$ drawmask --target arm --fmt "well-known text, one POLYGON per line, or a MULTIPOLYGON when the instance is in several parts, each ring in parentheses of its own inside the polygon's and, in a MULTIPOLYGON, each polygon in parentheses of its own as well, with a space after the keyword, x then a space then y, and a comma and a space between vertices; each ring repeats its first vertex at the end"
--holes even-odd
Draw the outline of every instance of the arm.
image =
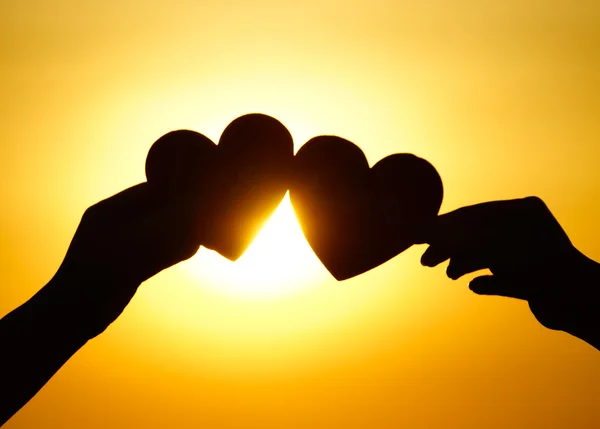
POLYGON ((0 425, 4 423, 26 403, 78 349, 87 342, 87 335, 80 330, 78 324, 70 322, 66 309, 61 303, 44 293, 43 289, 38 294, 3 318, 0 322, 0 342, 2 349, 0 360, 0 373, 2 374, 0 387, 2 400, 0 407, 0 425))
POLYGON ((167 198, 143 182, 89 208, 84 215, 59 270, 49 283, 25 303, 0 320, 0 399, 0 426, 4 423, 37 393, 61 366, 90 339, 98 335, 121 314, 142 282, 166 268, 195 254, 199 246, 199 236, 195 234, 198 210, 193 201, 184 197, 167 198))
POLYGON ((542 200, 534 196, 523 199, 490 202, 462 208, 440 216, 426 234, 423 241, 431 245, 421 259, 423 265, 432 267, 450 259, 446 274, 453 280, 482 269, 489 269, 492 275, 486 275, 475 278, 470 284, 470 290, 481 295, 495 295, 527 300, 533 314, 542 325, 550 329, 564 331, 585 341, 600 350, 600 292, 600 265, 578 251, 542 200))

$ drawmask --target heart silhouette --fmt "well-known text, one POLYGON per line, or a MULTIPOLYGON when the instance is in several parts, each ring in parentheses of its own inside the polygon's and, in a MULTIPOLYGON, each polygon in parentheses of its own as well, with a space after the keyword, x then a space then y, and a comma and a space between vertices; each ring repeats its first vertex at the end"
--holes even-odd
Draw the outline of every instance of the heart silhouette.
POLYGON ((249 114, 237 118, 226 127, 217 145, 202 134, 187 130, 173 131, 159 138, 150 149, 146 161, 146 175, 148 182, 167 194, 189 193, 196 194, 203 211, 200 217, 202 245, 216 251, 230 260, 237 260, 251 243, 264 223, 280 203, 288 189, 293 160, 293 141, 289 132, 277 119, 261 114, 249 114))
POLYGON ((315 253, 333 276, 338 280, 343 280, 359 275, 387 261, 417 242, 419 229, 438 214, 443 196, 443 188, 440 176, 430 163, 411 154, 393 154, 381 160, 371 168, 362 150, 351 142, 337 136, 320 136, 312 139, 300 148, 295 157, 293 179, 290 191, 290 198, 304 234, 315 253))

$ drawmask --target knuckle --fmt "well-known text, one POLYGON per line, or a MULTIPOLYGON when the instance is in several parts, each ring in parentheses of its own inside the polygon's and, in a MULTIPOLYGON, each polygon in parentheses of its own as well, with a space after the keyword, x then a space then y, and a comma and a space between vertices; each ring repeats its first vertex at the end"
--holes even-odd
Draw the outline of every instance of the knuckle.
POLYGON ((535 317, 542 326, 548 329, 557 331, 562 329, 562 325, 560 322, 560 317, 557 316, 557 312, 544 300, 539 298, 530 298, 528 302, 530 310, 535 317))
POLYGON ((89 221, 95 219, 97 216, 98 209, 97 205, 93 205, 93 206, 88 207, 84 212, 82 216, 82 221, 89 221))
POLYGON ((193 257, 198 251, 200 246, 196 244, 189 244, 185 246, 184 246, 181 257, 182 257, 182 260, 187 260, 193 257))
POLYGON ((529 196, 525 198, 524 197, 523 201, 527 206, 533 209, 538 210, 547 210, 547 207, 545 203, 540 197, 536 196, 529 196))

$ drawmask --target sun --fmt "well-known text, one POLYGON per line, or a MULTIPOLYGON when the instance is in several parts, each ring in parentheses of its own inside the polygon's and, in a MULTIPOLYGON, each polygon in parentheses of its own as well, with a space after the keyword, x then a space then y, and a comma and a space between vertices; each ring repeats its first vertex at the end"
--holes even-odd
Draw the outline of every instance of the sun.
POLYGON ((303 234, 292 207, 288 193, 241 258, 235 262, 230 261, 213 251, 203 248, 198 253, 187 265, 190 274, 205 287, 240 299, 253 300, 275 299, 299 292, 317 283, 328 275, 313 252, 303 234))

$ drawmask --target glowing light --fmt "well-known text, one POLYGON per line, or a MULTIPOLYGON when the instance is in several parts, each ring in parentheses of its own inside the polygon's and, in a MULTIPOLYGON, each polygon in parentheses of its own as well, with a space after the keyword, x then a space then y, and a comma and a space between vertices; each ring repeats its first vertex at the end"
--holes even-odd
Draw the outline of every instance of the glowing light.
POLYGON ((202 283, 223 293, 244 299, 272 299, 298 292, 315 284, 314 279, 321 274, 323 269, 303 235, 290 202, 288 194, 285 198, 242 257, 237 262, 231 262, 215 252, 202 248, 194 258, 194 262, 186 265, 191 274, 200 279, 208 281, 202 283))

